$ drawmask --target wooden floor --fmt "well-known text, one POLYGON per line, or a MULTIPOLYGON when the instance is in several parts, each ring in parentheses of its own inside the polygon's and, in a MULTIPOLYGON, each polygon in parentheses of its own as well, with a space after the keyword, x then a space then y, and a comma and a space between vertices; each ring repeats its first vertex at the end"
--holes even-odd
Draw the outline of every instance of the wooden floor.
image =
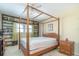
MULTIPOLYGON (((24 56, 21 50, 18 49, 18 46, 11 46, 7 47, 5 51, 4 56, 24 56)), ((44 56, 66 56, 66 55, 59 52, 58 53, 58 49, 54 49, 56 50, 53 50, 48 53, 41 55, 44 56)))

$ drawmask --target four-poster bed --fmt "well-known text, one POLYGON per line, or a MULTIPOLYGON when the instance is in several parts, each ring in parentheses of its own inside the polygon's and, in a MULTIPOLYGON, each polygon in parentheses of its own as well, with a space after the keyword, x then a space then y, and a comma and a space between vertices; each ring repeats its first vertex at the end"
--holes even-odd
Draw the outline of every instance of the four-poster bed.
MULTIPOLYGON (((21 19, 20 17, 19 24, 19 47, 23 52, 25 56, 36 56, 41 55, 52 50, 53 49, 57 48, 59 44, 60 35, 59 37, 60 33, 59 30, 60 32, 59 28, 60 30, 59 23, 59 18, 55 17, 50 15, 35 8, 27 4, 27 16, 26 20, 27 18, 26 23, 27 27, 26 38, 21 39, 20 34, 20 25, 21 19), (48 15, 46 16, 50 16, 51 19, 52 18, 57 19, 53 21, 58 21, 58 34, 54 33, 46 33, 42 35, 45 37, 37 37, 33 38, 35 37, 31 38, 30 39, 29 32, 29 24, 30 20, 29 13, 29 8, 31 8, 40 12, 41 13, 33 18, 34 19, 38 17, 43 14, 48 15)), ((26 9, 26 8, 25 7, 25 9, 26 9)), ((24 11, 25 11, 25 10, 24 9, 24 11)), ((49 18, 48 18, 48 19, 49 19, 49 18)))

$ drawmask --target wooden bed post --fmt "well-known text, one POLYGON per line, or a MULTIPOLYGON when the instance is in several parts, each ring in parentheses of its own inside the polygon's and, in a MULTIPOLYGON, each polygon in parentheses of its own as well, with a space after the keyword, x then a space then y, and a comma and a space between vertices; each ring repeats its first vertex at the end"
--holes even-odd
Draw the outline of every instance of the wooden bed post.
MULTIPOLYGON (((25 12, 25 9, 27 13, 27 16, 26 16, 27 18, 26 18, 26 48, 22 46, 20 46, 20 30, 19 30, 19 48, 22 47, 21 49, 22 49, 23 53, 24 53, 24 55, 26 55, 26 56, 31 56, 32 55, 33 56, 33 55, 40 55, 51 50, 58 47, 59 44, 59 40, 60 40, 60 21, 59 18, 50 15, 44 12, 41 11, 36 8, 35 8, 29 5, 29 3, 27 3, 27 7, 24 9, 24 12, 25 12), (58 21, 58 35, 55 34, 54 32, 53 35, 54 35, 53 37, 56 37, 58 39, 58 45, 55 46, 53 46, 43 50, 37 51, 36 52, 30 53, 30 44, 29 43, 30 43, 30 35, 29 35, 30 33, 29 33, 29 24, 30 24, 30 18, 29 18, 29 8, 31 8, 36 10, 46 15, 50 16, 51 18, 55 18, 56 20, 53 20, 52 22, 54 21, 58 21), (27 9, 27 10, 26 9, 27 9)), ((35 18, 41 15, 41 14, 40 14, 34 17, 35 18)), ((20 25, 20 21, 19 21, 19 25, 20 25)), ((49 17, 48 19, 50 19, 49 17)), ((43 25, 44 25, 44 22, 43 25)), ((19 28, 20 29, 20 27, 19 28)), ((51 22, 51 21, 50 21, 51 22)), ((47 22, 48 23, 48 22, 47 22)), ((44 32, 44 31, 43 31, 44 32)), ((32 51, 31 52, 32 52, 32 51)))
POLYGON ((27 30, 26 35, 26 46, 27 52, 27 56, 31 55, 30 54, 29 51, 30 53, 29 48, 29 21, 30 23, 29 14, 29 4, 27 2, 27 14, 26 25, 27 30))
POLYGON ((58 17, 57 21, 58 19, 58 44, 59 46, 60 34, 60 19, 58 17))
POLYGON ((20 38, 21 40, 20 33, 20 28, 21 18, 19 16, 19 43, 18 41, 19 45, 18 47, 19 47, 20 50, 20 38))

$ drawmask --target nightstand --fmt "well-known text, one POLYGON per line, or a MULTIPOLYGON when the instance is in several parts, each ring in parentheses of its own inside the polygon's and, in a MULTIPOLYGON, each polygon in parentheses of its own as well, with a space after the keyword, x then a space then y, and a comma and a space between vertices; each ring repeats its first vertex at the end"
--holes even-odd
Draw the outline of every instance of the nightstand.
POLYGON ((59 48, 59 52, 69 55, 74 55, 74 42, 73 41, 65 40, 60 40, 59 48))

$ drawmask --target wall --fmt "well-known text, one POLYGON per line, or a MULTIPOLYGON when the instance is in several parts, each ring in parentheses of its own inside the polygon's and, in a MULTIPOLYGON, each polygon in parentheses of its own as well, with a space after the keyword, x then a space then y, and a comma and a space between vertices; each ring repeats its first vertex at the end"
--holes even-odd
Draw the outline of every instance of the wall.
POLYGON ((46 20, 40 23, 39 25, 40 28, 39 28, 40 30, 39 31, 39 35, 42 36, 42 34, 44 34, 44 33, 55 32, 55 33, 58 33, 58 21, 55 21, 53 22, 53 20, 56 20, 52 18, 50 20, 46 20), (53 24, 53 30, 52 31, 49 31, 49 29, 48 29, 48 24, 53 24), (40 32, 41 31, 41 32, 40 32))
MULTIPOLYGON (((67 38, 70 38, 68 39, 75 42, 75 55, 79 55, 79 7, 73 7, 75 8, 70 8, 67 10, 62 11, 62 13, 60 15, 60 34, 61 40, 63 40, 67 38)), ((42 36, 43 31, 46 32, 51 32, 46 30, 48 29, 47 25, 48 23, 44 25, 43 26, 40 22, 40 29, 41 29, 39 33, 40 33, 40 36, 42 36)), ((52 31, 57 32, 57 26, 55 22, 53 22, 54 26, 53 25, 54 29, 54 30, 52 31)), ((51 20, 50 18, 49 20, 51 20)), ((45 22, 44 20, 43 22, 45 22)), ((51 23, 52 23, 52 22, 51 21, 51 23)))
POLYGON ((74 8, 74 9, 71 10, 70 8, 69 10, 64 12, 63 16, 61 17, 61 21, 60 22, 64 25, 61 26, 62 30, 61 36, 63 39, 68 38, 70 38, 68 39, 75 42, 75 54, 78 55, 79 55, 79 14, 78 10, 79 10, 78 8, 74 8))

